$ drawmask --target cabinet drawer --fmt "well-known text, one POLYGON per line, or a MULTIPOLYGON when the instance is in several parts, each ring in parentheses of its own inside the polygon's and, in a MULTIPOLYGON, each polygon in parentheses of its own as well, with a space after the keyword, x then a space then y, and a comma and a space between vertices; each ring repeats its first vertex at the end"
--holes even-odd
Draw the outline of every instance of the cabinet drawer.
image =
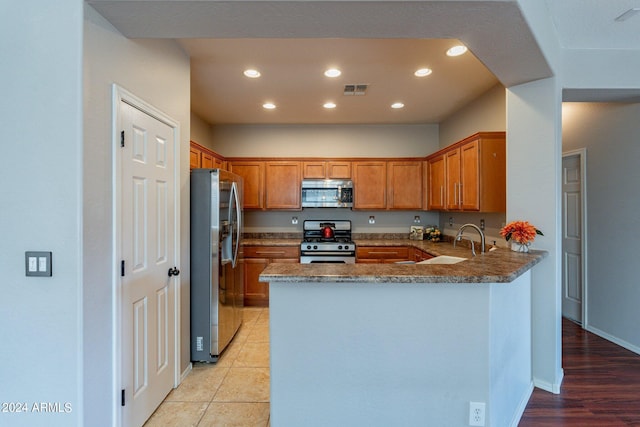
POLYGON ((287 246, 245 246, 244 248, 245 258, 271 258, 269 259, 288 258, 299 259, 299 247, 287 246))
POLYGON ((387 247, 381 246, 379 247, 357 247, 356 255, 358 259, 384 259, 405 260, 409 259, 409 247, 387 247))

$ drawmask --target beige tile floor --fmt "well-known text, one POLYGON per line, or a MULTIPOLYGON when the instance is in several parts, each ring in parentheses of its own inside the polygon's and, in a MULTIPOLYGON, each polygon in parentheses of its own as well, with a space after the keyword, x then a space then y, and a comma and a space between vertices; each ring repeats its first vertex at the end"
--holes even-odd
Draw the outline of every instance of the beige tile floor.
POLYGON ((243 308, 243 324, 236 336, 216 364, 194 363, 192 370, 179 387, 173 390, 145 424, 146 427, 269 427, 269 327, 269 308, 243 308))

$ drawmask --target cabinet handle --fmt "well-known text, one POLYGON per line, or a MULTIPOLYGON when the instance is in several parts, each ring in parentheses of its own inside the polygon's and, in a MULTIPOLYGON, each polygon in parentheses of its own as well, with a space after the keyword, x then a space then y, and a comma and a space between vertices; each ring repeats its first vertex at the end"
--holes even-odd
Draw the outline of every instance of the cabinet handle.
POLYGON ((283 251, 256 251, 256 254, 263 255, 283 255, 286 253, 283 251))
POLYGON ((399 253, 396 251, 369 251, 368 254, 373 255, 396 255, 399 253))
POLYGON ((444 187, 442 184, 440 187, 440 206, 443 206, 444 204, 443 196, 444 192, 444 187))
POLYGON ((459 190, 459 205, 461 206, 463 203, 462 182, 458 184, 459 190))
POLYGON ((457 191, 457 183, 454 183, 454 203, 452 204, 456 205, 458 204, 457 191))

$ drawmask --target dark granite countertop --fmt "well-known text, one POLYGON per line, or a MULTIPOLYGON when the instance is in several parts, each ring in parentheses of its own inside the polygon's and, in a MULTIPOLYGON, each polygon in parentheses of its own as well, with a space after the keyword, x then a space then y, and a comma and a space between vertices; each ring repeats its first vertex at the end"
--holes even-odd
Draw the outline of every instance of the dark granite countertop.
MULTIPOLYGON (((497 248, 482 254, 476 244, 477 256, 473 257, 469 246, 458 246, 454 248, 451 242, 440 242, 420 241, 394 236, 380 236, 380 238, 365 238, 359 234, 354 240, 358 246, 408 246, 418 248, 434 256, 446 255, 469 258, 457 264, 311 264, 270 263, 260 276, 260 281, 267 282, 350 282, 373 283, 509 283, 541 261, 549 254, 545 251, 533 250, 529 253, 518 253, 506 248, 497 248)), ((265 236, 253 235, 243 240, 243 244, 249 246, 299 246, 302 237, 270 235, 265 236)))

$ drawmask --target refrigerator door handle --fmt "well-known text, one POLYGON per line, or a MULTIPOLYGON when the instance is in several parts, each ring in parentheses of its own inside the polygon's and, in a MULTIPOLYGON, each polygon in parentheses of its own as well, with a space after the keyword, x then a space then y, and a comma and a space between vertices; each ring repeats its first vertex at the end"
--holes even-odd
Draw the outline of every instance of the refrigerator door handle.
POLYGON ((240 222, 241 220, 239 197, 237 184, 234 180, 232 183, 230 199, 231 198, 229 205, 230 207, 230 217, 235 210, 235 218, 232 219, 232 228, 231 233, 233 233, 232 247, 232 264, 235 269, 235 265, 236 266, 239 249, 241 226, 240 222))

